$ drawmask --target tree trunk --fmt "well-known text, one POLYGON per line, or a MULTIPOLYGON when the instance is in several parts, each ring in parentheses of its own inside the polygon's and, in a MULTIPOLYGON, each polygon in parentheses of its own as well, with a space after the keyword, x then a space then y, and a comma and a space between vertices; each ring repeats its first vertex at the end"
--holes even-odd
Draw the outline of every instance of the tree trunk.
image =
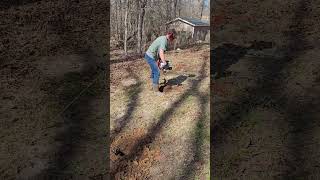
POLYGON ((136 24, 136 28, 138 31, 139 23, 140 9, 140 0, 136 0, 136 22, 135 26, 136 24))
POLYGON ((137 34, 137 47, 136 52, 140 53, 139 52, 140 38, 140 23, 141 19, 140 21, 141 16, 139 15, 141 14, 140 10, 141 12, 140 3, 141 0, 136 0, 137 16, 136 24, 137 34))
POLYGON ((179 0, 178 3, 178 17, 182 16, 181 15, 181 0, 179 0))
POLYGON ((141 54, 143 50, 142 47, 143 47, 142 42, 143 27, 144 21, 145 9, 147 2, 147 0, 140 0, 142 1, 138 0, 140 1, 139 6, 140 6, 139 9, 138 27, 138 34, 137 41, 138 39, 137 48, 137 52, 141 54))
POLYGON ((128 21, 127 23, 128 19, 129 4, 129 0, 126 1, 125 17, 125 26, 124 31, 125 29, 124 38, 124 47, 125 55, 127 55, 127 44, 128 28, 128 21))
POLYGON ((177 6, 178 0, 174 0, 173 3, 173 17, 171 18, 176 18, 177 14, 177 6))
POLYGON ((166 13, 167 17, 166 15, 166 21, 169 21, 171 18, 171 9, 170 11, 171 7, 171 3, 172 2, 168 1, 166 3, 166 13))
MULTIPOLYGON (((122 0, 119 0, 120 8, 119 7, 120 12, 119 10, 120 20, 120 27, 123 27, 123 5, 122 0)), ((122 41, 124 38, 123 34, 124 34, 123 28, 120 28, 119 31, 119 36, 122 41)))
POLYGON ((120 35, 119 30, 119 22, 118 24, 119 20, 118 16, 119 18, 118 12, 120 8, 119 9, 119 5, 118 1, 115 1, 115 5, 116 13, 115 11, 116 15, 115 19, 116 21, 115 20, 116 24, 116 40, 119 40, 119 33, 120 35))
POLYGON ((201 21, 203 13, 204 5, 204 0, 202 0, 201 5, 200 18, 201 21))

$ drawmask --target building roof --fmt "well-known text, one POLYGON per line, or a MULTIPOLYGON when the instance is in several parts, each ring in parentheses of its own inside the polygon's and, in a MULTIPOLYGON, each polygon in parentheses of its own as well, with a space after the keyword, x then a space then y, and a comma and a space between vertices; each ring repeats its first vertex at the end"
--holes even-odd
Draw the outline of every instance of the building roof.
POLYGON ((179 17, 175 19, 166 23, 167 24, 169 24, 176 21, 181 21, 188 24, 192 26, 210 26, 208 21, 203 20, 195 18, 189 17, 179 17))

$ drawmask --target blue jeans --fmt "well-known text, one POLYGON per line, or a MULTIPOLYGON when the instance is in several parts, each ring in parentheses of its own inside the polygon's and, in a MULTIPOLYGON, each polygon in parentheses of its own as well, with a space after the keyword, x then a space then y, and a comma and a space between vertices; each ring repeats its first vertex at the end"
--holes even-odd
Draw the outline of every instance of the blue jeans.
POLYGON ((148 63, 150 66, 151 70, 151 74, 152 82, 154 85, 158 85, 159 83, 160 75, 160 71, 157 64, 156 60, 152 57, 151 57, 146 54, 145 55, 144 57, 145 59, 148 63))

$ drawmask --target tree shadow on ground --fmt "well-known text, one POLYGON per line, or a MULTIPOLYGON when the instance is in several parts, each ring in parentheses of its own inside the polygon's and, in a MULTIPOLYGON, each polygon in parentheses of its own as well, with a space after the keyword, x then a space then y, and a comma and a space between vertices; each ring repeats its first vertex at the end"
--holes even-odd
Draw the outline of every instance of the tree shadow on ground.
MULTIPOLYGON (((237 100, 228 106, 225 114, 221 117, 214 117, 214 107, 211 113, 215 124, 211 129, 212 145, 216 147, 222 146, 225 141, 225 137, 245 121, 244 117, 252 110, 256 108, 261 107, 279 112, 285 116, 284 120, 290 127, 289 135, 287 140, 289 152, 285 158, 287 163, 285 165, 290 168, 281 172, 280 179, 290 179, 300 177, 305 177, 313 173, 310 171, 306 171, 307 162, 305 162, 306 153, 308 152, 305 140, 312 138, 312 133, 314 130, 314 125, 317 120, 314 116, 315 112, 315 108, 320 106, 319 102, 311 101, 302 102, 295 99, 289 95, 284 93, 283 86, 286 82, 285 77, 282 77, 282 71, 300 55, 309 48, 305 39, 305 33, 301 28, 303 19, 306 18, 309 11, 305 9, 310 8, 310 2, 304 1, 299 1, 296 15, 293 19, 293 29, 288 37, 288 45, 286 50, 286 56, 281 59, 267 59, 256 62, 257 66, 263 67, 263 71, 261 71, 257 80, 257 85, 254 87, 246 88, 246 93, 240 95, 237 100)), ((217 164, 216 158, 220 155, 213 147, 212 154, 213 169, 217 169, 221 170, 220 164, 217 164)), ((213 177, 226 178, 226 175, 222 174, 218 171, 213 177)), ((228 168, 236 169, 236 165, 228 168)))
MULTIPOLYGON (((211 126, 211 136, 212 146, 214 147, 218 147, 223 145, 226 137, 230 134, 232 134, 234 130, 247 120, 243 118, 252 110, 258 107, 279 109, 283 103, 278 102, 282 99, 274 99, 274 94, 275 96, 279 92, 274 80, 277 79, 281 69, 287 64, 283 60, 282 65, 276 60, 267 59, 269 60, 262 61, 266 63, 258 65, 264 67, 264 72, 261 72, 260 79, 257 87, 247 88, 245 89, 245 93, 238 95, 238 99, 230 104, 228 104, 224 114, 220 117, 213 116, 217 114, 214 107, 211 113, 213 118, 213 126, 211 126)), ((211 156, 212 158, 212 167, 218 172, 220 166, 217 161, 217 157, 222 154, 217 154, 216 150, 213 148, 211 156)), ((225 178, 222 174, 216 173, 214 177, 225 178)), ((234 169, 236 167, 229 167, 234 169)))
POLYGON ((138 76, 129 68, 126 69, 130 76, 134 78, 134 79, 137 83, 131 85, 127 88, 126 88, 128 99, 129 97, 130 101, 127 105, 127 109, 125 115, 119 119, 118 119, 116 123, 118 124, 115 128, 111 134, 111 140, 110 142, 112 143, 114 139, 118 136, 127 125, 130 121, 135 110, 138 106, 138 100, 142 91, 142 82, 138 76))
MULTIPOLYGON (((55 38, 56 41, 51 42, 47 44, 49 46, 40 49, 35 56, 39 57, 45 55, 55 56, 60 55, 62 49, 69 54, 75 54, 80 56, 79 64, 83 64, 84 68, 79 71, 64 72, 63 77, 44 77, 46 86, 42 84, 41 89, 48 99, 44 99, 46 107, 40 107, 39 112, 43 109, 50 111, 48 114, 54 113, 51 111, 61 110, 55 117, 38 120, 53 126, 37 129, 36 134, 44 134, 43 140, 47 143, 43 148, 45 152, 41 150, 36 150, 39 154, 34 155, 35 159, 27 157, 28 164, 24 166, 40 161, 44 166, 32 168, 37 172, 25 172, 31 176, 37 174, 29 179, 72 179, 84 172, 94 173, 103 173, 104 167, 97 167, 93 169, 103 169, 99 172, 92 169, 83 169, 87 166, 79 163, 75 165, 77 160, 84 162, 87 160, 99 160, 97 157, 107 165, 107 153, 103 154, 104 149, 88 146, 87 142, 91 142, 101 138, 106 139, 106 130, 96 132, 96 123, 100 127, 105 125, 105 118, 107 113, 100 117, 95 116, 91 119, 94 114, 95 107, 89 105, 107 96, 104 85, 104 67, 101 68, 101 64, 94 60, 100 60, 104 66, 105 59, 97 58, 97 54, 91 51, 101 48, 96 45, 96 36, 86 32, 87 28, 81 28, 83 25, 87 27, 87 22, 92 22, 86 20, 87 14, 98 8, 103 8, 101 2, 95 6, 88 3, 88 7, 82 10, 72 5, 80 2, 78 1, 55 1, 44 3, 46 12, 45 17, 46 21, 37 23, 47 30, 44 34, 47 39, 55 38), (92 87, 81 93, 92 80, 92 87), (87 39, 95 43, 94 45, 88 43, 87 39), (79 153, 80 151, 83 159, 79 160, 79 153), (94 125, 94 127, 88 127, 88 125, 94 125), (51 9, 46 10, 49 5, 51 9), (102 154, 97 155, 96 151, 102 154), (78 14, 80 11, 85 13, 78 14), (35 173, 42 170, 39 174, 35 173)), ((28 0, 24 1, 12 1, 5 6, 8 8, 22 6, 29 3, 30 7, 37 6, 40 1, 36 0, 28 0)), ((35 18, 40 14, 32 12, 32 17, 26 18, 30 20, 35 18)), ((103 144, 107 149, 107 143, 102 139, 97 146, 103 144)), ((1 10, 5 2, 0 2, 1 10)), ((90 174, 81 174, 87 178, 90 174)), ((23 11, 19 14, 25 16, 25 12, 23 11)), ((56 58, 62 58, 64 54, 56 58)), ((17 174, 23 176, 23 173, 17 174)), ((22 177, 23 180, 28 177, 22 177)), ((30 28, 33 27, 31 23, 30 28)))
POLYGON ((258 41, 253 41, 249 47, 246 47, 233 44, 229 43, 223 44, 220 46, 210 51, 211 59, 210 65, 211 67, 210 72, 211 76, 216 74, 215 79, 217 79, 231 75, 231 72, 226 70, 230 67, 230 66, 236 63, 243 57, 247 54, 248 50, 252 49, 253 50, 260 50, 270 48, 272 48, 272 42, 258 41))
MULTIPOLYGON (((209 100, 209 95, 210 94, 206 93, 199 92, 199 89, 195 89, 193 94, 198 98, 200 112, 198 117, 194 132, 194 136, 191 137, 194 139, 192 150, 193 148, 194 156, 192 161, 191 161, 186 165, 185 166, 181 176, 179 179, 183 180, 188 179, 194 179, 195 177, 196 171, 200 169, 200 165, 201 167, 205 162, 203 158, 203 147, 206 134, 205 125, 208 123, 204 122, 208 119, 206 109, 206 105, 208 104, 209 100)), ((201 72, 200 76, 200 80, 201 79, 205 78, 205 72, 201 72)))
MULTIPOLYGON (((87 126, 92 123, 93 107, 89 105, 103 95, 105 87, 101 83, 103 80, 104 71, 97 71, 98 64, 94 65, 92 60, 94 55, 89 49, 83 56, 85 67, 81 72, 73 72, 67 73, 60 79, 55 80, 55 82, 51 81, 52 87, 48 87, 53 96, 61 105, 61 110, 55 118, 62 118, 64 122, 58 122, 47 130, 54 128, 57 132, 54 138, 55 144, 59 144, 54 152, 51 153, 51 158, 48 167, 33 177, 39 179, 66 178, 73 179, 81 174, 75 174, 75 169, 70 169, 70 168, 77 153, 78 155, 87 145, 90 140, 88 135, 96 130, 87 126), (90 85, 88 82, 89 78, 91 81, 90 85), (57 89, 61 89, 61 91, 57 91, 57 89)), ((105 117, 100 117, 100 120, 104 122, 105 117)), ((94 121, 98 122, 96 118, 94 121)))
MULTIPOLYGON (((288 161, 287 166, 290 168, 283 174, 282 179, 303 178, 319 178, 319 166, 317 166, 319 159, 315 158, 311 158, 305 159, 310 151, 309 147, 310 143, 314 137, 314 134, 318 118, 320 103, 318 100, 320 97, 318 92, 317 95, 311 99, 305 99, 304 95, 300 95, 305 100, 301 101, 295 97, 288 97, 285 108, 286 112, 286 118, 290 127, 291 127, 288 138, 288 144, 289 154, 291 157, 288 161), (310 164, 314 166, 310 169, 310 164)), ((287 55, 291 60, 297 57, 313 47, 308 44, 306 31, 304 22, 308 17, 312 9, 312 5, 310 1, 306 1, 300 0, 291 24, 292 29, 288 34, 288 39, 289 43, 287 51, 287 55)), ((308 89, 304 89, 305 94, 312 94, 313 88, 308 89)))
MULTIPOLYGON (((61 178, 68 178, 71 176, 73 180, 80 177, 90 178, 88 174, 83 174, 77 171, 89 172, 89 169, 84 169, 85 165, 80 164, 78 165, 74 164, 80 154, 88 159, 90 159, 96 156, 100 156, 102 161, 107 162, 107 153, 104 155, 88 154, 98 150, 92 147, 88 147, 89 143, 93 140, 91 135, 97 136, 99 134, 106 135, 106 131, 100 132, 96 132, 96 126, 92 127, 90 126, 92 123, 102 125, 105 121, 106 113, 102 118, 90 119, 98 113, 93 111, 97 108, 89 105, 104 97, 106 101, 105 82, 105 59, 98 56, 102 56, 93 50, 101 48, 97 46, 92 47, 87 41, 83 41, 79 34, 74 31, 75 26, 70 26, 68 19, 65 18, 79 2, 77 1, 69 1, 64 4, 65 8, 53 14, 50 29, 53 33, 60 36, 60 40, 58 44, 54 44, 59 48, 69 49, 71 53, 78 54, 82 57, 78 64, 83 63, 82 69, 78 72, 71 72, 67 73, 61 78, 55 79, 50 82, 54 86, 50 89, 55 99, 63 108, 58 115, 64 120, 51 127, 56 129, 56 135, 54 140, 57 145, 56 149, 52 154, 48 167, 37 175, 35 178, 51 179, 56 177, 61 178)), ((104 176, 106 171, 102 170, 98 172, 93 172, 104 176)), ((81 18, 82 14, 79 14, 77 10, 75 15, 81 18)), ((105 140, 100 143, 105 143, 105 147, 108 147, 105 140)), ((103 169, 101 166, 94 169, 103 169)), ((93 36, 93 40, 98 37, 93 36)), ((98 6, 92 6, 93 9, 98 6)))
MULTIPOLYGON (((121 160, 119 161, 114 169, 115 171, 111 172, 111 177, 114 178, 117 172, 127 172, 129 167, 133 165, 132 162, 136 159, 140 159, 138 158, 142 156, 143 148, 147 145, 152 143, 156 137, 160 132, 163 126, 165 125, 172 115, 174 115, 175 109, 179 108, 188 97, 191 96, 198 87, 205 77, 200 76, 199 78, 192 81, 191 86, 188 90, 187 90, 175 101, 173 103, 170 108, 166 109, 161 115, 157 123, 149 129, 147 134, 145 135, 140 139, 135 144, 131 150, 130 154, 125 154, 121 160)), ((204 62, 201 67, 199 73, 200 71, 199 75, 205 72, 206 62, 204 62)))

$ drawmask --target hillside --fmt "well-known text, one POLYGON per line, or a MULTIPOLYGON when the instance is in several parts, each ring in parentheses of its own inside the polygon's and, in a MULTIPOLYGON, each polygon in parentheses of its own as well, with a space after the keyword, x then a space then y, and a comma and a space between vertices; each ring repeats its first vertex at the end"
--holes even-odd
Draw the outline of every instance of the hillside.
POLYGON ((128 59, 125 61, 113 58, 117 54, 111 53, 113 62, 111 66, 110 119, 111 146, 110 150, 111 176, 117 179, 180 179, 209 178, 209 172, 210 143, 209 124, 209 82, 210 78, 209 73, 209 45, 199 45, 178 51, 172 51, 168 52, 167 59, 171 61, 173 68, 171 72, 161 76, 161 83, 165 77, 168 80, 167 85, 163 88, 164 96, 157 96, 150 89, 151 87, 149 66, 145 60, 141 58, 128 59))

